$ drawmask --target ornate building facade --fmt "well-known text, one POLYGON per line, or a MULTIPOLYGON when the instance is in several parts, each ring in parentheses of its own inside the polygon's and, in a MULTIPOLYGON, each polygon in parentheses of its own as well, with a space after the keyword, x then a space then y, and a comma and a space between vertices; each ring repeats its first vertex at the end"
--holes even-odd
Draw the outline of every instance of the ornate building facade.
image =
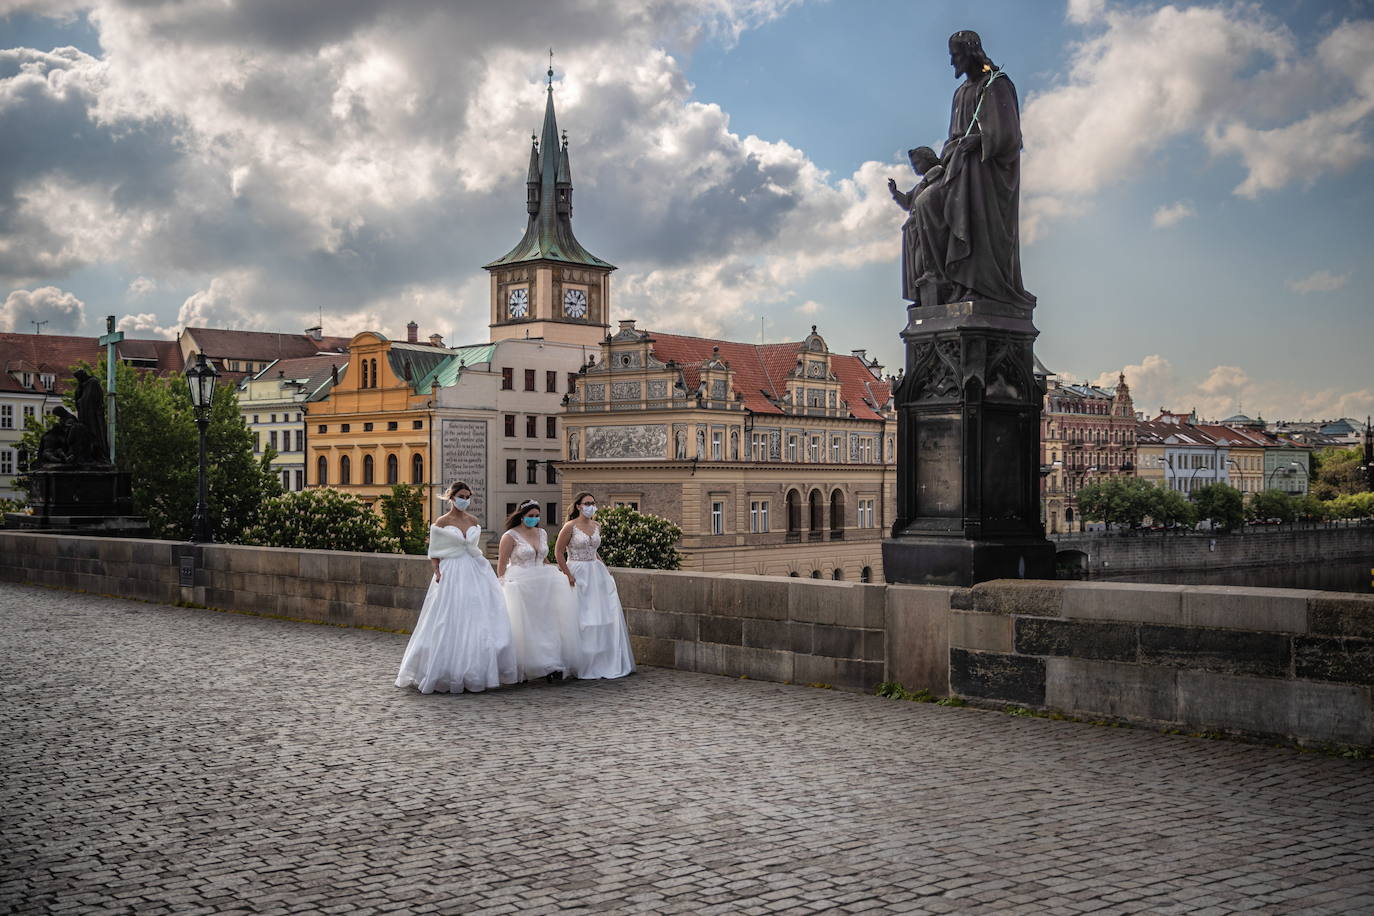
POLYGON ((1077 516, 1076 493, 1090 482, 1108 477, 1134 475, 1136 471, 1136 415, 1125 375, 1120 373, 1115 390, 1085 384, 1063 384, 1051 377, 1047 387, 1042 414, 1042 463, 1046 472, 1042 478, 1042 494, 1045 507, 1046 533, 1066 532, 1082 526, 1077 516))
POLYGON ((630 505, 680 525, 686 568, 710 571, 872 581, 881 581, 881 541, 890 525, 895 483, 895 423, 890 382, 862 350, 849 355, 833 354, 815 328, 803 341, 758 345, 644 331, 628 320, 601 345, 599 357, 581 372, 564 416, 563 501, 581 490, 591 491, 602 505, 630 505))

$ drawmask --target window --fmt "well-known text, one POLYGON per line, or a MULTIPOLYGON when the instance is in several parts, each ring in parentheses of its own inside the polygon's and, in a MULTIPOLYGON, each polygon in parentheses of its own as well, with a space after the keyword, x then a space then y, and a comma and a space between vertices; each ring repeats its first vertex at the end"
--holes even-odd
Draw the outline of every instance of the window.
POLYGON ((531 392, 536 390, 536 370, 527 368, 524 372, 524 390, 531 392))
POLYGON ((294 491, 300 491, 304 489, 304 472, 301 468, 294 470, 294 491))
POLYGON ((820 437, 816 435, 811 435, 809 442, 808 456, 807 460, 813 463, 819 463, 821 459, 821 441, 820 437))
POLYGON ((253 417, 253 422, 255 425, 260 423, 260 415, 255 414, 253 417))
POLYGON ((862 567, 861 576, 861 582, 870 583, 873 581, 872 572, 872 568, 868 566, 862 567))
POLYGON ((518 483, 518 467, 516 459, 506 459, 506 483, 510 484, 514 484, 518 483))
POLYGON ((374 481, 374 469, 375 463, 372 455, 365 455, 363 461, 363 476, 362 481, 363 485, 371 485, 374 481))
POLYGON ((398 421, 388 421, 387 428, 390 431, 394 431, 398 430, 398 421))
POLYGON ((0 475, 12 475, 14 472, 14 451, 8 448, 0 449, 0 475))
POLYGON ((369 388, 368 375, 368 363, 365 359, 360 361, 361 367, 361 381, 360 388, 369 388))
POLYGON ((506 503, 506 515, 508 516, 513 514, 515 510, 516 503, 512 502, 506 503))
POLYGON ((412 423, 412 429, 419 430, 424 429, 424 420, 413 420, 412 423))
POLYGON ((538 481, 538 471, 539 461, 534 459, 529 459, 526 463, 526 479, 528 484, 536 484, 538 481))
POLYGON ((363 432, 369 432, 373 431, 373 422, 365 422, 363 425, 363 432))
POLYGON ((277 414, 270 414, 270 422, 274 424, 277 422, 277 414))
POLYGON ((835 488, 830 495, 830 527, 832 539, 842 538, 845 525, 845 503, 843 491, 835 488))
POLYGON ((0 405, 0 429, 14 429, 14 414, 13 405, 9 404, 0 405))
POLYGON ((842 438, 838 437, 832 437, 831 460, 834 464, 842 461, 842 438))
POLYGON ((545 462, 546 479, 546 483, 551 484, 557 484, 557 469, 552 462, 545 462))
POLYGON ((506 414, 508 415, 504 415, 504 434, 508 437, 515 437, 515 423, 516 419, 515 415, 506 414))
POLYGON ((45 373, 40 376, 41 383, 43 387, 50 392, 54 389, 55 381, 55 375, 50 373, 45 373))
POLYGON ((277 431, 274 430, 269 432, 268 444, 271 450, 278 451, 277 445, 278 445, 277 431))
POLYGON ((298 412, 295 415, 295 421, 297 422, 301 421, 303 416, 302 413, 298 412))
POLYGON ((558 502, 550 502, 546 504, 546 510, 545 514, 546 524, 556 524, 560 520, 558 514, 558 502))
POLYGON ((546 373, 546 393, 557 393, 557 372, 549 369, 546 373))
POLYGON ((378 387, 378 368, 376 358, 370 360, 371 374, 371 387, 374 388, 378 387))
POLYGON ((755 432, 751 433, 750 446, 750 459, 757 461, 763 461, 768 459, 768 434, 755 432))
POLYGON ((612 500, 614 507, 627 507, 635 511, 639 511, 639 500, 627 498, 614 499, 612 500))
POLYGON ((711 442, 711 452, 712 460, 722 460, 722 432, 713 430, 711 442))
POLYGON ((342 455, 339 461, 339 481, 340 485, 351 485, 351 461, 348 455, 342 455))
POLYGON ((329 427, 325 424, 320 424, 317 429, 318 434, 326 434, 329 427))
POLYGON ((321 454, 317 461, 317 479, 316 484, 322 486, 327 485, 328 481, 328 465, 327 458, 321 454))
POLYGON ((857 525, 861 528, 870 528, 875 527, 875 499, 859 499, 857 506, 857 525))
POLYGON ((557 439, 557 429, 556 418, 552 416, 546 417, 546 438, 553 439, 557 439))
POLYGON ((304 448, 304 431, 299 429, 294 431, 294 447, 293 451, 298 452, 303 452, 304 448))
POLYGON ((254 453, 261 453, 261 433, 258 431, 253 431, 253 449, 254 453))
POLYGON ((346 433, 350 432, 351 428, 351 424, 347 423, 340 424, 340 433, 346 433))
POLYGON ((281 486, 284 491, 288 491, 291 489, 290 484, 290 472, 284 469, 281 473, 281 486))
POLYGON ((575 392, 578 373, 567 373, 567 392, 571 393, 575 392))
POLYGON ((711 504, 711 526, 712 534, 719 535, 724 534, 724 503, 720 501, 713 501, 711 504))
POLYGON ((397 484, 399 481, 399 458, 394 454, 387 455, 387 463, 386 480, 387 484, 397 484))
POLYGON ((788 491, 786 498, 787 529, 789 533, 798 533, 801 528, 801 497, 797 490, 793 489, 788 491))
POLYGON ((412 456, 411 463, 411 484, 422 484, 424 475, 424 459, 421 453, 416 453, 412 456))
POLYGON ((528 438, 534 438, 538 436, 537 422, 538 418, 532 415, 526 416, 526 423, 525 436, 528 438))
POLYGON ((503 367, 501 371, 502 373, 502 390, 514 390, 513 373, 513 369, 509 367, 503 367))
POLYGON ((787 460, 791 462, 798 462, 798 438, 795 434, 788 437, 788 449, 787 460))
POLYGON ((813 489, 808 496, 809 506, 809 526, 813 539, 818 539, 824 524, 824 504, 822 495, 818 489, 813 489))
POLYGON ((752 500, 750 504, 750 532, 755 533, 765 533, 769 531, 768 517, 769 513, 769 500, 752 500))

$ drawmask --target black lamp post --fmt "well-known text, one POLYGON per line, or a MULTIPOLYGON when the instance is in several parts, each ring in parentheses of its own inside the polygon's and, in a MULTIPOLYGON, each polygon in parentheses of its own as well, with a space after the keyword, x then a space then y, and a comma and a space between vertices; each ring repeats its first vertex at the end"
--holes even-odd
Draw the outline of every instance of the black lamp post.
POLYGON ((217 372, 206 360, 203 353, 197 353, 195 363, 186 370, 186 374, 199 433, 198 501, 192 524, 192 542, 208 543, 213 541, 207 499, 207 433, 209 422, 209 413, 213 397, 217 372))

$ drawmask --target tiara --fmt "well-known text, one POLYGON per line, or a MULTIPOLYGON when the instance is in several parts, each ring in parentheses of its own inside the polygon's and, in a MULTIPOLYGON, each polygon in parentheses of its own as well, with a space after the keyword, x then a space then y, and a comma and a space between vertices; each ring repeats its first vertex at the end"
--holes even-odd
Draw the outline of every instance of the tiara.
POLYGON ((518 508, 523 510, 532 507, 539 507, 539 501, 532 499, 527 499, 527 500, 519 504, 518 508))

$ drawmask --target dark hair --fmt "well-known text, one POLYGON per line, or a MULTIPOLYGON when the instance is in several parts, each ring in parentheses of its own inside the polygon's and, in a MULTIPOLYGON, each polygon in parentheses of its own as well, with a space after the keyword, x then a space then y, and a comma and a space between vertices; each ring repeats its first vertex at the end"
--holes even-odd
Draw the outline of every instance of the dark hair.
POLYGON ((580 515, 580 505, 583 499, 587 497, 591 497, 595 500, 594 494, 584 491, 575 495, 572 501, 568 520, 574 520, 580 515))
POLYGON ((938 164, 940 160, 939 157, 931 147, 924 146, 908 150, 908 158, 915 163, 923 163, 938 164))
POLYGON ((541 508, 539 502, 533 499, 529 499, 519 504, 516 508, 514 512, 507 517, 505 525, 505 530, 510 530, 520 525, 523 518, 531 509, 538 510, 541 508))
POLYGON ((458 480, 453 482, 446 492, 445 497, 447 499, 452 500, 457 492, 464 489, 472 493, 472 489, 465 481, 458 480))
POLYGON ((949 48, 952 53, 958 47, 964 49, 983 64, 995 70, 996 66, 983 50, 980 37, 977 32, 969 30, 961 30, 950 36, 949 43, 949 48))

